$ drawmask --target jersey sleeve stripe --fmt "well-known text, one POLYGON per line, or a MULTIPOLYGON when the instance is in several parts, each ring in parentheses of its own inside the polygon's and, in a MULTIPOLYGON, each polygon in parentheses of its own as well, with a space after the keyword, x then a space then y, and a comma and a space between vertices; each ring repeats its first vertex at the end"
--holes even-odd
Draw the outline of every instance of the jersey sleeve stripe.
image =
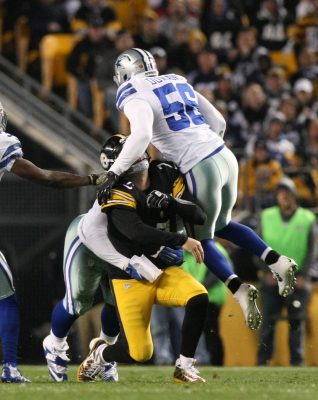
POLYGON ((102 209, 111 207, 112 206, 118 206, 118 205, 132 208, 136 209, 136 201, 134 197, 128 193, 125 192, 117 189, 113 189, 112 192, 111 198, 108 200, 106 204, 102 205, 102 209))
POLYGON ((104 209, 109 208, 115 206, 120 206, 129 207, 135 209, 136 209, 136 202, 131 202, 126 200, 122 200, 116 199, 118 200, 108 200, 108 202, 106 204, 102 205, 101 209, 104 209))
POLYGON ((117 108, 120 108, 121 105, 124 100, 129 96, 137 92, 134 88, 132 88, 129 90, 124 92, 118 99, 116 104, 117 108))
POLYGON ((172 194, 174 198, 180 198, 184 192, 185 191, 185 187, 184 180, 182 176, 179 176, 175 181, 173 187, 173 189, 172 194))
POLYGON ((119 90, 118 91, 116 97, 116 102, 117 102, 122 93, 126 90, 133 87, 131 83, 128 83, 119 90))
POLYGON ((131 201, 135 201, 134 197, 130 194, 123 191, 117 189, 113 189, 112 192, 112 194, 120 196, 126 199, 131 201))
POLYGON ((1 158, 2 160, 6 158, 8 156, 14 152, 18 149, 22 151, 21 145, 20 143, 16 143, 8 147, 4 153, 1 158))
POLYGON ((0 162, 0 169, 4 168, 13 161, 18 158, 21 158, 23 154, 21 153, 23 152, 19 152, 14 154, 13 154, 9 156, 4 160, 0 162))

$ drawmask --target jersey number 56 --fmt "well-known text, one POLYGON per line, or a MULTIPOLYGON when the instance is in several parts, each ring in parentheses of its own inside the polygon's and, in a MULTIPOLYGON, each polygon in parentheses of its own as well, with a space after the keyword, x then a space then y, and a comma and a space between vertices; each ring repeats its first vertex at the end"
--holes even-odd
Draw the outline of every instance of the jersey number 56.
POLYGON ((162 106, 166 121, 169 127, 173 131, 178 131, 190 127, 191 122, 195 125, 199 125, 205 123, 204 119, 201 113, 199 112, 195 94, 191 86, 186 83, 168 83, 153 90, 156 96, 157 96, 162 106), (174 92, 178 93, 181 101, 175 101, 169 102, 168 96, 174 92))

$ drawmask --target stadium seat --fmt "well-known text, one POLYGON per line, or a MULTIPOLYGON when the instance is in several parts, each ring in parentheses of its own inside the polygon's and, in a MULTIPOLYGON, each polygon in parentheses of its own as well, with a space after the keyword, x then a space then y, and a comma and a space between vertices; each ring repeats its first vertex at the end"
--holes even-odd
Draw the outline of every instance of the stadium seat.
POLYGON ((42 75, 42 84, 44 93, 48 93, 54 85, 61 86, 66 86, 67 82, 67 72, 65 66, 67 57, 76 42, 80 40, 80 36, 72 34, 51 34, 43 37, 40 43, 40 52, 42 75))

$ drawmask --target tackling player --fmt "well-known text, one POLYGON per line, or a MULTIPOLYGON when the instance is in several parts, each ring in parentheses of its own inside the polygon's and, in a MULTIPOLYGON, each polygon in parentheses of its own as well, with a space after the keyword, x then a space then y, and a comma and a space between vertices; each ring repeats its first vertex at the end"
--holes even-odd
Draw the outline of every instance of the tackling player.
MULTIPOLYGON (((130 123, 131 134, 126 142, 123 150, 109 171, 107 179, 99 191, 99 203, 106 202, 110 195, 111 189, 122 175, 143 153, 150 142, 157 148, 166 159, 174 162, 185 175, 189 190, 206 213, 208 217, 204 226, 195 228, 196 237, 201 240, 205 255, 204 261, 208 268, 227 285, 239 302, 253 301, 257 295, 255 288, 242 284, 232 271, 224 256, 220 253, 212 239, 216 235, 250 251, 261 258, 269 267, 278 281, 279 293, 285 297, 294 290, 296 266, 295 261, 274 251, 248 227, 231 220, 231 213, 237 198, 238 163, 234 155, 225 145, 223 139, 226 123, 221 115, 208 100, 194 90, 184 77, 174 74, 158 76, 158 72, 154 58, 148 51, 134 48, 122 53, 115 62, 115 74, 114 79, 118 86, 117 97, 117 108, 125 113, 130 123)), ((261 320, 250 315, 243 309, 247 323, 251 329, 258 329, 261 320)))
MULTIPOLYGON (((5 171, 11 172, 20 177, 47 186, 65 188, 71 188, 95 184, 99 175, 92 174, 87 176, 80 176, 65 172, 43 170, 24 158, 20 141, 17 137, 5 132, 7 123, 7 116, 0 102, 0 181, 5 171)), ((19 312, 11 270, 3 254, 0 251, 0 336, 2 345, 3 359, 3 369, 1 377, 1 381, 14 383, 29 382, 31 381, 24 377, 17 367, 17 351, 20 321, 19 312)))
MULTIPOLYGON (((185 315, 182 332, 181 353, 176 363, 174 380, 180 382, 205 382, 194 367, 194 353, 203 328, 207 304, 207 293, 204 287, 181 268, 160 258, 160 252, 163 245, 172 248, 179 246, 195 255, 198 262, 203 262, 203 253, 200 242, 190 238, 184 234, 176 232, 162 231, 155 228, 158 223, 174 225, 176 214, 189 223, 203 224, 205 216, 201 209, 192 202, 179 199, 186 193, 183 179, 176 167, 171 163, 154 161, 150 163, 149 170, 147 157, 143 156, 132 165, 125 175, 113 188, 110 200, 102 206, 102 211, 107 213, 109 237, 116 249, 127 257, 144 255, 164 272, 153 282, 139 281, 129 278, 126 273, 116 268, 109 272, 118 315, 120 321, 122 340, 110 346, 100 339, 95 342, 88 356, 81 365, 78 371, 78 381, 92 381, 110 360, 127 363, 144 362, 152 358, 153 346, 150 330, 150 320, 152 305, 156 303, 169 307, 178 306, 185 306, 185 315), (152 203, 152 208, 147 207, 152 203)), ((104 146, 104 167, 107 171, 120 153, 126 138, 117 135, 104 146)))
MULTIPOLYGON (((144 257, 133 256, 129 258, 117 252, 109 239, 107 227, 108 223, 107 215, 101 212, 100 207, 96 201, 88 213, 73 220, 66 233, 64 251, 64 276, 66 291, 64 299, 55 306, 52 315, 52 327, 50 335, 44 339, 43 346, 49 372, 53 380, 59 382, 67 380, 67 365, 70 360, 66 353, 68 349, 67 338, 70 329, 76 319, 91 308, 97 288, 101 284, 105 302, 101 317, 102 330, 99 339, 103 340, 108 344, 114 344, 120 331, 115 310, 112 306, 113 302, 107 282, 107 274, 114 265, 133 279, 139 280, 144 279, 152 283, 163 272, 144 257)), ((159 168, 155 168, 156 163, 150 163, 150 177, 153 188, 164 189, 169 189, 174 196, 182 196, 184 189, 183 181, 175 167, 169 163, 159 164, 159 168), (169 176, 168 184, 163 184, 169 176)), ((115 135, 106 142, 101 153, 101 161, 104 168, 109 168, 107 155, 113 157, 120 152, 127 137, 121 135, 115 135)), ((165 246, 156 257, 168 265, 179 265, 183 262, 182 252, 174 250, 165 246)), ((190 203, 183 203, 183 208, 180 212, 187 213, 186 217, 192 221, 204 221, 204 215, 197 205, 190 203)), ((99 373, 102 380, 109 381, 118 381, 118 376, 115 363, 107 363, 99 373)), ((144 169, 146 174, 149 163, 146 157, 133 165, 130 172, 135 174, 144 169)), ((193 241, 193 251, 202 246, 197 241, 193 241)), ((191 238, 185 247, 190 250, 191 238)))

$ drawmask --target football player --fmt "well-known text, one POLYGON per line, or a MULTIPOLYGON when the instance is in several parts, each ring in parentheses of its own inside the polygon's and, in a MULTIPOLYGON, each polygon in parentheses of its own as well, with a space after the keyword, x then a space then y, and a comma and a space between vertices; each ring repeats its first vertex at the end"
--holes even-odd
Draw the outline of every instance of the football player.
MULTIPOLYGON (((18 138, 6 132, 7 118, 5 111, 0 102, 0 180, 5 172, 7 171, 26 179, 43 185, 64 188, 70 188, 96 184, 98 175, 93 174, 86 176, 75 175, 70 173, 44 170, 38 167, 23 157, 23 153, 21 144, 18 138)), ((2 345, 3 359, 3 368, 1 379, 4 382, 20 383, 21 382, 30 382, 30 380, 24 377, 17 367, 17 350, 20 322, 19 312, 11 270, 3 254, 0 251, 0 337, 2 345)))
MULTIPOLYGON (((176 225, 175 216, 178 215, 191 224, 203 224, 205 215, 200 208, 193 203, 184 199, 186 195, 183 179, 176 167, 170 162, 151 161, 149 168, 147 156, 139 158, 113 188, 110 199, 102 205, 102 211, 107 214, 109 238, 118 252, 129 258, 135 255, 143 255, 164 272, 153 282, 135 280, 119 269, 112 269, 109 274, 118 316, 120 321, 122 340, 110 346, 101 340, 96 340, 89 354, 80 366, 77 377, 79 381, 92 381, 111 360, 128 363, 144 362, 152 358, 153 346, 150 330, 150 320, 152 305, 156 303, 169 307, 178 306, 185 306, 185 315, 182 332, 181 353, 176 363, 173 380, 180 382, 205 382, 194 367, 194 353, 203 328, 207 304, 207 293, 204 287, 181 268, 160 257, 162 245, 170 248, 181 247, 194 255, 199 263, 203 261, 203 253, 200 242, 190 238, 183 233, 155 229, 158 224, 166 224, 168 220, 171 227, 176 225)), ((116 135, 105 144, 102 156, 104 167, 108 171, 122 149, 126 138, 116 135)))
MULTIPOLYGON (((150 142, 157 148, 166 159, 174 162, 185 176, 190 191, 198 203, 205 211, 208 217, 204 226, 195 228, 196 237, 201 240, 205 255, 204 261, 208 268, 227 285, 239 302, 248 302, 258 296, 255 287, 243 284, 232 271, 224 256, 220 253, 212 239, 216 235, 221 238, 228 240, 260 257, 269 267, 278 281, 279 293, 285 297, 294 290, 296 266, 295 261, 274 251, 250 228, 231 220, 231 213, 237 197, 238 164, 234 155, 224 144, 223 137, 226 126, 225 120, 209 101, 194 90, 184 77, 174 74, 158 76, 158 70, 153 56, 147 51, 137 48, 133 48, 122 53, 115 62, 115 74, 114 79, 118 86, 117 97, 117 108, 125 113, 130 123, 131 134, 127 140, 123 150, 109 171, 107 179, 101 187, 99 194, 100 204, 105 203, 109 198, 112 188, 121 176, 145 150, 150 142)), ((261 321, 245 312, 246 321, 251 329, 257 329, 261 321)))
MULTIPOLYGON (((105 302, 101 317, 102 330, 99 338, 107 344, 114 344, 120 331, 112 299, 107 283, 107 273, 112 265, 124 271, 130 278, 139 280, 144 279, 152 283, 162 272, 145 257, 139 257, 135 255, 130 259, 117 252, 108 237, 107 224, 107 215, 100 212, 100 207, 96 201, 86 215, 77 217, 70 225, 66 233, 64 251, 64 273, 66 292, 64 299, 56 305, 52 314, 52 327, 50 335, 44 339, 43 346, 49 372, 53 380, 58 382, 67 380, 67 366, 69 359, 66 353, 68 349, 67 338, 69 330, 77 318, 91 308, 97 288, 101 284, 105 302)), ((152 186, 161 189, 169 189, 175 197, 182 196, 185 187, 182 179, 174 166, 170 163, 161 163, 156 170, 151 162, 151 176, 152 186), (169 185, 163 184, 170 175, 169 185)), ((104 168, 109 169, 108 158, 118 155, 127 137, 120 135, 115 135, 106 142, 101 153, 101 161, 104 168)), ((160 260, 168 265, 180 264, 183 260, 182 251, 164 247, 157 256, 160 260)), ((204 222, 204 215, 197 205, 190 203, 183 203, 180 213, 184 215, 187 220, 199 222, 204 222)), ((102 380, 115 382, 118 378, 116 363, 112 362, 104 365, 99 374, 102 380)), ((140 171, 147 170, 149 163, 147 157, 138 162, 131 168, 131 172, 135 174, 140 171)), ((189 243, 194 242, 193 253, 202 247, 199 243, 189 238, 186 247, 190 251, 189 243)))

